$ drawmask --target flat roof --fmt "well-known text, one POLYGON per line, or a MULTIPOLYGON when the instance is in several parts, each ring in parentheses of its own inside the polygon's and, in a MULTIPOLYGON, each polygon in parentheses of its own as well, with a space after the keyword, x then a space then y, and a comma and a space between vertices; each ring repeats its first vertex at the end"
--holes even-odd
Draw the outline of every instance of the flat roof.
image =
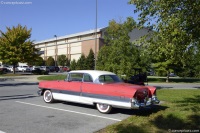
MULTIPOLYGON (((70 38, 78 36, 85 35, 93 33, 97 32, 96 31, 96 29, 92 29, 94 30, 90 30, 86 31, 73 34, 61 36, 56 38, 58 39, 57 40, 65 39, 66 38, 70 38)), ((47 39, 45 40, 33 42, 35 43, 33 45, 37 44, 42 43, 53 41, 55 41, 55 36, 54 38, 47 39)), ((103 28, 98 28, 97 31, 98 32, 102 31, 107 28, 105 27, 103 28)))

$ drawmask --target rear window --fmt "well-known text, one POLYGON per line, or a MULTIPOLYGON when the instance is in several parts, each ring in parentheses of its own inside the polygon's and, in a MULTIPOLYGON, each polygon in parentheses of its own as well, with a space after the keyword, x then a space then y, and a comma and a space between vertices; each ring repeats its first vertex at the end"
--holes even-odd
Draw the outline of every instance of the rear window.
POLYGON ((115 83, 122 82, 120 78, 116 75, 101 75, 99 78, 99 82, 102 83, 115 83))

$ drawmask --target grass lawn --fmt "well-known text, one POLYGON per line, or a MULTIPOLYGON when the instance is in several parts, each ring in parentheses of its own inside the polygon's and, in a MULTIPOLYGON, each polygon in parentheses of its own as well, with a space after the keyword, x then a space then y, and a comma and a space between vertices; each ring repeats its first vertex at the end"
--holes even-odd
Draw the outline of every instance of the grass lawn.
POLYGON ((157 90, 157 94, 159 99, 163 102, 161 105, 156 106, 152 109, 134 110, 133 111, 133 115, 125 120, 122 121, 113 125, 111 125, 100 131, 97 132, 100 133, 155 133, 163 133, 172 132, 175 130, 185 130, 183 131, 190 130, 198 130, 199 133, 200 131, 200 90, 188 90, 165 89, 161 90, 157 90))
MULTIPOLYGON (((169 80, 169 82, 178 83, 200 83, 200 78, 189 78, 175 77, 170 77, 169 80)), ((166 82, 166 77, 160 77, 152 76, 148 76, 148 82, 154 82, 156 83, 161 82, 166 82)))
POLYGON ((36 79, 40 80, 64 80, 66 77, 66 75, 50 75, 48 76, 41 76, 36 79))

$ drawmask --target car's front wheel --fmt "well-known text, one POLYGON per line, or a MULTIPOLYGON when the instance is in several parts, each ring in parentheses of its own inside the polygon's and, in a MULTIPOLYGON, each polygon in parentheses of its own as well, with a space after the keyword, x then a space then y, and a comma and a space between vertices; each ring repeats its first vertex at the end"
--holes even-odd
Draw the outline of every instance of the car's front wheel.
POLYGON ((51 91, 49 90, 45 90, 43 96, 44 101, 47 103, 53 103, 54 101, 54 99, 51 91))
POLYGON ((103 104, 97 103, 96 106, 99 112, 106 114, 110 113, 112 109, 112 106, 105 104, 103 104))

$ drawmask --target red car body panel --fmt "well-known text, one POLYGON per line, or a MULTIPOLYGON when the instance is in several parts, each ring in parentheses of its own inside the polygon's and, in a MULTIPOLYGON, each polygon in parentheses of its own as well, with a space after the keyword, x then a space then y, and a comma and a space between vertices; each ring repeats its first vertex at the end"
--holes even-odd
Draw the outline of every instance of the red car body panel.
POLYGON ((143 87, 145 86, 133 85, 134 84, 121 83, 114 83, 102 84, 98 84, 83 82, 77 82, 59 81, 43 81, 39 83, 39 88, 49 89, 60 90, 65 90, 77 92, 83 93, 100 94, 111 96, 116 96, 128 98, 133 98, 134 95, 137 90, 148 90, 152 93, 149 93, 149 96, 152 96, 157 88, 150 86, 143 87))

